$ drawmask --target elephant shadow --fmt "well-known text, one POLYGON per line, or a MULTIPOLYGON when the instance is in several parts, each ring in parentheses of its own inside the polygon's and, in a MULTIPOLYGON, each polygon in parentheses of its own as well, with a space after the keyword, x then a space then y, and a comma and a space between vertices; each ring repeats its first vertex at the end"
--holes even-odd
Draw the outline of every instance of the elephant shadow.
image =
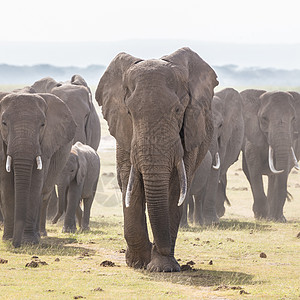
POLYGON ((17 249, 14 248, 10 243, 6 243, 7 251, 20 254, 25 254, 37 256, 41 256, 45 255, 50 256, 55 256, 59 257, 64 256, 87 256, 94 255, 96 251, 94 250, 74 245, 79 242, 76 238, 70 237, 63 238, 61 237, 44 237, 39 244, 28 245, 24 245, 17 249))
POLYGON ((177 273, 150 273, 146 271, 140 271, 151 280, 160 281, 169 281, 173 283, 192 286, 210 287, 215 286, 220 286, 218 287, 227 286, 225 287, 231 286, 232 289, 237 288, 241 285, 252 285, 258 283, 253 281, 254 275, 247 274, 242 272, 224 271, 220 271, 200 269, 192 269, 188 271, 184 271, 177 273))
POLYGON ((271 231, 273 227, 269 224, 264 224, 261 222, 255 221, 257 222, 252 222, 239 220, 229 219, 223 219, 217 224, 216 224, 208 226, 197 226, 193 227, 189 226, 184 228, 181 228, 182 231, 193 232, 199 232, 206 231, 208 227, 209 228, 213 228, 217 230, 231 230, 235 231, 239 230, 260 231, 271 231))

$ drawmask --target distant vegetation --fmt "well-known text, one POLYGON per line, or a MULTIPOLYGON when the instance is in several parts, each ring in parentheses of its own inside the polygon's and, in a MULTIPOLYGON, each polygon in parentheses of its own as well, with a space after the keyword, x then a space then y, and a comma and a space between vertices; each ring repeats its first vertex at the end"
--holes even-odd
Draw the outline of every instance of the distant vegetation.
POLYGON ((0 84, 6 85, 9 84, 25 84, 32 85, 35 81, 47 76, 53 77, 57 81, 63 81, 70 80, 72 75, 79 74, 84 77, 86 81, 90 84, 94 84, 98 82, 105 69, 105 66, 99 65, 91 65, 85 68, 76 67, 72 66, 68 67, 59 67, 47 64, 42 64, 31 66, 17 66, 4 64, 0 64, 0 84))
MULTIPOLYGON (((227 65, 223 66, 213 66, 218 76, 221 87, 239 87, 243 86, 262 87, 268 86, 289 87, 300 87, 300 69, 288 70, 268 68, 249 67, 241 68, 235 65, 227 65)), ((31 84, 41 78, 48 76, 52 77, 58 81, 65 81, 70 79, 73 74, 81 74, 91 86, 97 84, 106 67, 102 65, 91 65, 85 68, 75 67, 59 67, 47 64, 42 64, 30 66, 17 66, 4 64, 0 64, 0 84, 31 84)))

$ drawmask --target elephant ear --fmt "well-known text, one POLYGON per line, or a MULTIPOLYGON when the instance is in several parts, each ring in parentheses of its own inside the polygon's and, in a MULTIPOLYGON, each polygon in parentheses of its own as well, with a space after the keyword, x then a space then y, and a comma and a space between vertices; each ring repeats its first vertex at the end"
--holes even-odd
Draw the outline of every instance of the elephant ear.
POLYGON ((57 86, 58 86, 58 84, 53 78, 49 77, 45 77, 37 81, 31 86, 35 91, 37 93, 50 93, 53 88, 57 86))
POLYGON ((61 99, 54 95, 50 94, 38 94, 43 98, 47 104, 46 115, 46 124, 44 133, 41 144, 41 149, 43 154, 46 158, 50 158, 60 148, 73 140, 77 126, 74 120, 71 112, 65 103, 61 99))
POLYGON ((124 101, 126 92, 123 85, 124 76, 126 72, 132 65, 141 61, 142 60, 125 53, 119 53, 110 64, 101 78, 98 85, 95 96, 96 100, 101 107, 102 105, 102 112, 105 119, 108 123, 110 134, 115 137, 119 146, 126 151, 130 151, 131 147, 132 133, 132 122, 124 101))
POLYGON ((267 91, 261 90, 252 89, 248 89, 241 92, 240 94, 242 98, 243 104, 243 111, 244 125, 245 123, 244 129, 245 137, 252 143, 258 145, 264 143, 264 136, 260 128, 258 116, 258 112, 261 106, 261 102, 260 97, 267 91))
MULTIPOLYGON (((2 136, 0 133, 0 160, 5 160, 6 158, 6 153, 4 153, 5 151, 4 152, 4 148, 2 136)), ((9 94, 9 93, 4 92, 0 92, 0 115, 2 115, 2 110, 1 101, 5 96, 9 94)))
POLYGON ((190 99, 185 111, 183 130, 184 132, 184 144, 186 151, 191 151, 193 148, 198 147, 204 142, 209 143, 213 132, 213 128, 211 110, 211 101, 214 94, 214 88, 218 85, 217 76, 213 69, 203 60, 199 56, 199 55, 188 48, 181 48, 172 54, 167 56, 162 57, 162 59, 174 65, 177 65, 186 78, 187 85, 190 99))

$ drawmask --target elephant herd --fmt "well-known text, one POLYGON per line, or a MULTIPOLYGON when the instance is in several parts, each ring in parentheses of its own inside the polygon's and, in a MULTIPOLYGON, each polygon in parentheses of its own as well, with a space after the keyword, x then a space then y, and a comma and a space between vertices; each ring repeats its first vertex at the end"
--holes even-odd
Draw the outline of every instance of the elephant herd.
POLYGON ((96 189, 100 168, 100 160, 96 152, 100 141, 100 121, 93 104, 90 90, 81 75, 74 75, 70 82, 59 83, 51 78, 44 78, 36 82, 31 86, 8 93, 0 93, 0 113, 1 117, 0 130, 0 204, 4 225, 3 240, 12 239, 13 246, 18 247, 23 243, 38 243, 41 235, 46 235, 46 217, 48 204, 50 200, 58 202, 59 209, 55 220, 56 222, 64 210, 66 211, 64 226, 64 231, 76 231, 75 218, 76 209, 82 229, 88 229, 90 210, 96 189), (82 199, 84 208, 82 225, 81 220, 82 212, 79 205, 82 199), (59 199, 56 198, 55 185, 57 185, 59 199))
MULTIPOLYGON (((260 90, 246 90, 240 93, 229 87, 214 94, 214 89, 218 84, 217 75, 211 67, 189 48, 182 48, 159 59, 142 60, 125 53, 118 54, 112 61, 99 81, 95 97, 108 124, 110 133, 116 140, 117 176, 123 199, 124 231, 127 248, 125 256, 127 265, 136 268, 146 268, 150 271, 180 271, 180 266, 173 255, 179 226, 187 226, 187 213, 193 213, 194 222, 201 224, 216 224, 225 212, 224 203, 229 201, 226 196, 227 170, 238 158, 242 150, 243 170, 250 184, 254 200, 253 209, 255 218, 284 222, 283 207, 288 194, 287 189, 288 175, 293 166, 299 168, 297 161, 300 156, 300 94, 293 92, 268 92, 260 90), (262 175, 268 175, 268 193, 263 192, 262 175), (146 208, 153 235, 153 242, 149 238, 147 224, 146 208)), ((91 205, 95 194, 100 168, 100 161, 96 152, 100 139, 100 125, 99 118, 93 105, 91 92, 83 78, 77 75, 68 82, 58 83, 51 78, 45 78, 24 89, 10 93, 0 93, 1 134, 0 139, 0 201, 4 222, 3 239, 12 239, 13 246, 18 247, 23 243, 38 243, 41 234, 45 234, 46 212, 49 201, 58 201, 57 210, 53 223, 65 212, 63 231, 70 232, 76 231, 75 213, 83 230, 88 229, 91 205), (84 207, 83 215, 79 205, 82 199, 84 207), (58 192, 58 200, 54 188, 56 184, 58 192)))

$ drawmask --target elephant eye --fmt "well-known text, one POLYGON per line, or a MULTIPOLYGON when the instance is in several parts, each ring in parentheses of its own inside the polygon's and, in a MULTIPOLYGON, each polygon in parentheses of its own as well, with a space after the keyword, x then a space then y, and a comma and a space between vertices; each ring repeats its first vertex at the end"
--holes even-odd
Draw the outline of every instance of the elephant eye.
POLYGON ((5 126, 7 126, 7 123, 4 121, 2 121, 2 124, 5 126))

